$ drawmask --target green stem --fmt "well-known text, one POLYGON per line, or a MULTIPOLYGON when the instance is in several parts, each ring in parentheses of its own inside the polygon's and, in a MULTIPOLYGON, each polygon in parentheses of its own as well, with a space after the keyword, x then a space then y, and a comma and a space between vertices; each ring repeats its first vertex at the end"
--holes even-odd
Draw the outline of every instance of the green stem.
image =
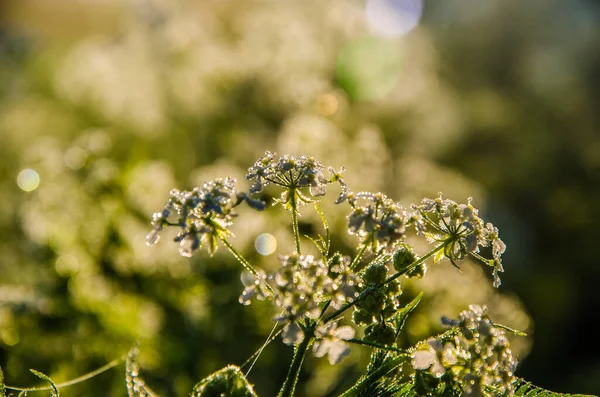
MULTIPOLYGON (((231 253, 245 269, 258 278, 258 273, 254 267, 236 250, 226 238, 221 238, 221 240, 231 253)), ((272 288, 268 283, 264 283, 264 284, 270 292, 274 292, 272 288)))
POLYGON ((282 387, 277 397, 292 397, 294 393, 300 370, 307 351, 314 338, 312 328, 308 328, 303 341, 296 347, 293 359, 286 378, 282 387))
POLYGON ((295 190, 291 191, 292 196, 291 200, 292 212, 293 232, 295 240, 296 251, 300 256, 301 254, 300 239, 298 221, 298 212, 297 207, 296 194, 295 190))
POLYGON ((363 243, 362 247, 355 257, 350 265, 350 269, 354 270, 358 265, 364 254, 367 248, 367 245, 363 243))
MULTIPOLYGON (((394 280, 413 269, 420 264, 440 250, 444 248, 447 243, 448 242, 444 242, 408 266, 404 269, 398 272, 391 276, 384 282, 380 285, 384 285, 394 280)), ((349 308, 357 304, 363 295, 370 290, 366 289, 357 297, 352 301, 347 303, 339 309, 324 318, 323 323, 325 324, 336 318, 349 308)))
MULTIPOLYGON (((91 372, 74 379, 61 383, 54 385, 58 388, 62 388, 76 384, 85 381, 102 373, 116 366, 123 361, 123 358, 119 359, 116 359, 105 365, 91 372)), ((52 390, 52 386, 44 387, 23 388, 6 385, 5 386, 6 389, 17 391, 45 391, 52 390)))

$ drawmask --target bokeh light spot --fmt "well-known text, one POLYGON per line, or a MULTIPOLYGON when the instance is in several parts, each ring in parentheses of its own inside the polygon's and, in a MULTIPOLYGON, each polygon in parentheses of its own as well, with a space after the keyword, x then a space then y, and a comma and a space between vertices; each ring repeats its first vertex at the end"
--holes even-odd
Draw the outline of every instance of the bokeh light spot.
POLYGON ((31 169, 24 169, 18 174, 17 179, 17 186, 24 191, 29 192, 34 190, 38 187, 40 182, 40 178, 38 174, 35 170, 31 169))
POLYGON ((385 37, 399 37, 406 34, 416 27, 421 19, 423 11, 423 0, 367 0, 366 7, 366 16, 369 29, 372 34, 385 37))
POLYGON ((19 334, 15 328, 5 328, 7 329, 3 329, 1 333, 0 332, 1 339, 5 344, 9 346, 13 346, 17 344, 18 343, 20 339, 19 334))
POLYGON ((375 100, 380 99, 392 91, 395 87, 398 81, 400 69, 400 57, 399 50, 393 42, 384 39, 369 37, 349 43, 342 49, 339 55, 336 69, 338 82, 351 98, 358 100, 375 100))
POLYGON ((330 116, 334 114, 338 109, 338 101, 335 95, 330 93, 326 93, 318 96, 317 99, 317 105, 318 113, 323 116, 330 116))
POLYGON ((82 168, 86 164, 87 158, 87 153, 82 149, 78 147, 73 147, 68 149, 65 153, 64 157, 64 161, 66 166, 73 170, 78 170, 82 168))
POLYGON ((255 247, 258 253, 264 256, 267 256, 271 254, 275 251, 277 246, 277 242, 275 237, 268 233, 263 233, 256 238, 255 243, 255 247))

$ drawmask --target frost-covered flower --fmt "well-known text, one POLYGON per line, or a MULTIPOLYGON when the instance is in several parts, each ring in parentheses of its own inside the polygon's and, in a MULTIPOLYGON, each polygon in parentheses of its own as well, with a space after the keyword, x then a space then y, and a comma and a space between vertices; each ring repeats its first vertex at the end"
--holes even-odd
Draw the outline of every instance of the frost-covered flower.
POLYGON ((208 250, 211 255, 216 251, 218 239, 234 235, 228 230, 237 214, 233 209, 243 201, 252 207, 259 210, 264 208, 264 203, 251 198, 244 193, 238 193, 235 188, 235 178, 224 178, 205 183, 202 187, 197 187, 189 191, 172 190, 165 206, 160 212, 154 214, 152 222, 153 229, 148 235, 146 240, 148 245, 153 245, 158 242, 160 233, 165 225, 179 227, 179 232, 175 239, 180 245, 180 255, 189 257, 203 245, 208 245, 208 250), (173 217, 173 222, 169 221, 169 217, 173 217))
POLYGON ((318 327, 315 332, 316 340, 313 346, 313 352, 316 357, 322 357, 328 354, 328 360, 333 365, 338 363, 345 357, 349 355, 351 350, 349 345, 344 342, 353 338, 355 334, 355 330, 349 326, 338 327, 338 323, 328 323, 328 324, 318 327))
MULTIPOLYGON (((324 166, 313 157, 285 155, 277 159, 276 154, 269 151, 266 151, 264 156, 258 159, 253 166, 248 169, 246 179, 255 181, 250 190, 251 193, 261 192, 267 184, 273 184, 278 185, 287 189, 292 189, 308 187, 312 196, 321 196, 325 194, 325 188, 328 181, 323 174, 324 166)), ((281 202, 285 204, 292 198, 282 196, 281 202)), ((301 199, 307 199, 303 195, 301 199)))
POLYGON ((402 240, 406 232, 407 218, 407 213, 401 206, 381 193, 359 192, 360 193, 342 192, 343 196, 339 196, 349 203, 352 208, 352 212, 348 216, 348 234, 360 236, 360 244, 369 248, 374 252, 386 251, 387 252, 392 251, 396 244, 402 240))
POLYGON ((462 260, 469 254, 493 268, 494 286, 499 287, 501 282, 498 274, 503 271, 501 256, 507 248, 498 235, 498 229, 490 223, 485 223, 478 215, 478 210, 472 206, 470 197, 467 204, 458 204, 451 200, 443 199, 441 192, 436 199, 424 198, 420 205, 413 205, 414 212, 409 216, 409 223, 414 225, 418 234, 423 235, 431 242, 438 244, 442 242, 447 244, 435 259, 439 260, 444 257, 448 258, 454 265, 456 261, 462 260), (479 255, 480 247, 488 247, 492 248, 492 259, 489 260, 479 255))
POLYGON ((429 369, 437 377, 449 370, 454 379, 462 385, 466 396, 480 396, 486 386, 492 387, 505 396, 511 396, 514 392, 512 385, 514 380, 514 372, 516 365, 516 361, 513 356, 507 339, 503 330, 495 326, 491 319, 485 306, 471 305, 468 310, 461 312, 458 320, 443 319, 444 324, 456 327, 457 331, 450 341, 444 345, 443 350, 441 341, 429 342, 429 348, 416 350, 413 354, 413 368, 418 369, 429 369))
POLYGON ((328 264, 310 255, 303 256, 295 253, 287 256, 278 256, 282 266, 278 271, 268 276, 261 272, 246 282, 246 287, 239 299, 240 303, 248 305, 253 298, 262 299, 270 299, 285 313, 275 318, 275 321, 286 323, 283 336, 288 341, 297 341, 297 321, 306 318, 317 319, 321 311, 319 304, 327 302, 336 309, 355 298, 358 294, 355 287, 359 284, 359 279, 349 267, 350 259, 339 254, 333 254, 328 264))

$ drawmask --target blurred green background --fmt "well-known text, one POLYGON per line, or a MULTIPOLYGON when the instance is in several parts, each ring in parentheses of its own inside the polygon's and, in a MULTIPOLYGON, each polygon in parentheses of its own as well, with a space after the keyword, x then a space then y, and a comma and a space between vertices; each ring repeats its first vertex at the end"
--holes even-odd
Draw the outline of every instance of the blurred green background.
MULTIPOLYGON (((190 259, 180 257, 167 236, 153 249, 144 244, 151 214, 161 208, 171 188, 190 188, 216 176, 235 176, 246 189, 245 169, 266 150, 315 156, 327 165, 347 167, 346 180, 353 190, 382 191, 406 205, 441 191, 449 198, 462 202, 472 195, 476 207, 497 226, 508 247, 501 290, 493 290, 487 269, 465 262, 462 275, 447 264, 433 267, 423 281, 405 286, 407 300, 423 289, 429 296, 410 320, 405 344, 441 330, 440 315, 455 317, 471 303, 488 304, 496 321, 531 333, 513 343, 521 362, 516 374, 555 391, 600 394, 600 350, 595 322, 598 316, 600 269, 597 258, 600 186, 600 2, 592 0, 330 0, 217 0, 187 1, 149 0, 5 0, 0 3, 0 361, 8 385, 35 385, 28 368, 40 370, 61 383, 125 354, 135 340, 140 341, 142 372, 153 389, 163 396, 186 396, 196 381, 229 363, 240 364, 258 348, 271 330, 272 309, 258 303, 246 308, 237 303, 240 266, 222 250, 211 260, 205 253, 190 259)), ((294 250, 289 221, 284 212, 274 208, 263 214, 242 210, 232 242, 254 262, 268 269, 276 266, 275 254, 263 257, 255 249, 255 239, 264 232, 275 236, 280 254, 294 250)), ((335 396, 352 384, 368 358, 368 349, 355 348, 343 365, 333 367, 324 360, 306 359, 299 396, 335 396)), ((275 395, 284 378, 293 352, 278 340, 265 349, 249 377, 261 396, 275 395)), ((127 394, 121 367, 63 392, 67 396, 122 396, 127 394)), ((336 233, 343 233, 345 210, 333 206, 329 195, 323 204, 336 233)), ((305 209, 301 227, 306 233, 316 229, 317 218, 305 209)), ((344 235, 333 242, 346 253, 356 241, 344 235)))

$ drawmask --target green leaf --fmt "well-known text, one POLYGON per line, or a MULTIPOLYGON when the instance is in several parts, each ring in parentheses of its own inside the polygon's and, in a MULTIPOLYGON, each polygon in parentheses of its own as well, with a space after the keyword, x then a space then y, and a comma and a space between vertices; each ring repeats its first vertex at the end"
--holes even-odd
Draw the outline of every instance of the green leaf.
POLYGON ((190 397, 258 397, 250 384, 238 366, 230 365, 210 375, 195 385, 190 397))
POLYGON ((423 296, 423 292, 421 292, 409 303, 405 307, 398 311, 394 318, 394 320, 396 327, 396 338, 400 334, 406 322, 407 317, 413 312, 420 302, 423 296))
POLYGON ((31 372, 38 377, 43 380, 49 383, 52 389, 52 397, 59 397, 59 392, 57 387, 54 382, 50 379, 50 377, 40 372, 33 369, 30 369, 30 373, 31 372))
POLYGON ((569 394, 557 393, 546 390, 536 386, 528 382, 521 378, 517 378, 513 383, 513 386, 515 391, 514 396, 519 397, 595 397, 591 395, 575 394, 569 394))

